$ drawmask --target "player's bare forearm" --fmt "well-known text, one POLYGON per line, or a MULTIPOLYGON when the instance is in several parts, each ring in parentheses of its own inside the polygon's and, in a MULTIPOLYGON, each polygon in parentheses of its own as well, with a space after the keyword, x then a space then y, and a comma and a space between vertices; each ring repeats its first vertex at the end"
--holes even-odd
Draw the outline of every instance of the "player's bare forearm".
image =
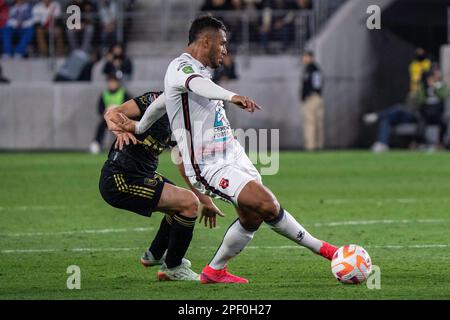
POLYGON ((116 124, 121 123, 125 120, 121 115, 121 114, 129 118, 133 118, 137 117, 141 115, 139 108, 134 100, 130 99, 121 105, 116 107, 112 107, 108 108, 104 115, 104 118, 107 124, 110 131, 117 132, 122 132, 125 130, 116 124))

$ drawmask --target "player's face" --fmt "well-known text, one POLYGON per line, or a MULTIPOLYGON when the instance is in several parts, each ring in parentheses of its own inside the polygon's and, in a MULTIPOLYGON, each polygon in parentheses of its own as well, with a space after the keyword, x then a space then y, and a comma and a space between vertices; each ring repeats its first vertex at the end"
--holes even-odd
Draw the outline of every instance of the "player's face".
POLYGON ((226 33, 222 30, 217 31, 219 32, 214 32, 213 35, 211 43, 209 58, 211 66, 209 67, 214 68, 218 68, 223 63, 224 59, 224 58, 227 54, 226 43, 227 45, 226 33))

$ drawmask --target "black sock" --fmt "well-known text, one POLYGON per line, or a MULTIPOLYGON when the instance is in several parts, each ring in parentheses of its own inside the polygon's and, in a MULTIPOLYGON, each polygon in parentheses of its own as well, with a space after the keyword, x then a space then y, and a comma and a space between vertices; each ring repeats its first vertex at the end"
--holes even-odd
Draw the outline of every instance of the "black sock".
POLYGON ((155 259, 157 260, 161 259, 164 253, 167 249, 169 244, 170 233, 172 221, 172 218, 166 214, 163 218, 161 222, 160 227, 154 239, 149 248, 149 250, 152 254, 155 259))
POLYGON ((193 231, 195 224, 196 218, 191 218, 183 216, 177 212, 172 218, 172 222, 169 242, 167 254, 165 262, 168 268, 171 268, 179 266, 190 244, 193 235, 193 231))

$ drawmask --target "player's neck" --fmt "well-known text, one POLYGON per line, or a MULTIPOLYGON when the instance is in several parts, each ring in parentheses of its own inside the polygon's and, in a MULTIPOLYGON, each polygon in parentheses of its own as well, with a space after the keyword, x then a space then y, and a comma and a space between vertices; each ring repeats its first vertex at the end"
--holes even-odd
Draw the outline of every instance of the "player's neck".
POLYGON ((203 54, 201 49, 196 46, 188 46, 186 50, 186 52, 192 56, 195 59, 200 62, 203 66, 207 67, 208 65, 208 58, 203 54))

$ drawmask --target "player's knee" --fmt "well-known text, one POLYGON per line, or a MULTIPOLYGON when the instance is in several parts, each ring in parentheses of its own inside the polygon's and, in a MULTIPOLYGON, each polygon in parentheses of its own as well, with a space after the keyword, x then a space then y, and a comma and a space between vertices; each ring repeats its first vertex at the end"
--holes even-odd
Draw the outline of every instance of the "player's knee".
POLYGON ((186 190, 184 193, 180 202, 181 209, 184 215, 188 217, 193 217, 191 218, 197 217, 198 210, 199 208, 200 202, 198 198, 193 192, 186 190))
POLYGON ((277 200, 271 197, 261 201, 258 205, 258 210, 257 210, 263 220, 266 221, 276 219, 279 213, 280 209, 280 205, 277 200))

